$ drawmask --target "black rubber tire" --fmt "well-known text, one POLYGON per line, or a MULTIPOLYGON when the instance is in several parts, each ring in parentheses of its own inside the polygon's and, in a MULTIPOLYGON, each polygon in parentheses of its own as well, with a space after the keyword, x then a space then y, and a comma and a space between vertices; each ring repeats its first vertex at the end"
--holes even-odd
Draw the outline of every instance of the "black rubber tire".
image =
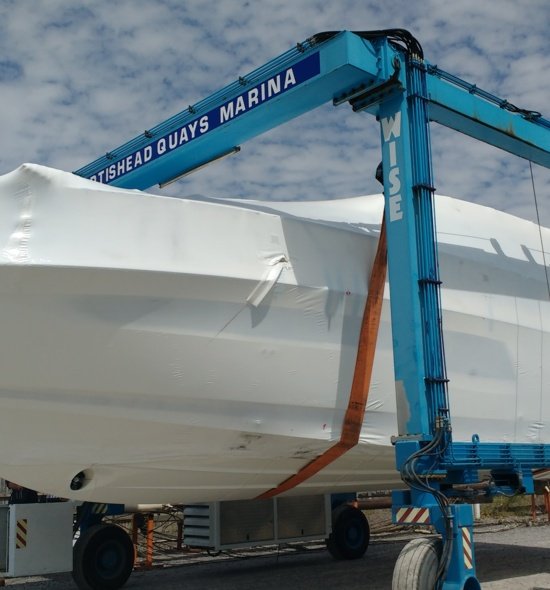
POLYGON ((135 556, 133 544, 129 536, 120 526, 100 524, 91 527, 82 534, 76 543, 73 550, 73 579, 80 590, 117 590, 125 584, 133 569, 135 556))
POLYGON ((409 542, 402 550, 398 557, 393 573, 392 586, 392 590, 433 590, 435 584, 438 566, 442 549, 442 544, 440 539, 434 539, 420 538, 409 542))
POLYGON ((352 506, 343 504, 333 510, 332 517, 332 532, 326 540, 326 545, 328 550, 333 557, 338 560, 349 560, 361 558, 367 550, 370 539, 370 530, 368 521, 362 511, 352 506))

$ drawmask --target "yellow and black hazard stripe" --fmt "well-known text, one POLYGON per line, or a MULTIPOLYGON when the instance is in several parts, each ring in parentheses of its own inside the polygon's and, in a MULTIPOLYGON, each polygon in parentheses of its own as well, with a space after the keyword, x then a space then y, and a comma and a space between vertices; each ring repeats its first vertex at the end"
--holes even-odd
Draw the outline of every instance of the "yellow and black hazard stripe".
POLYGON ((411 506, 407 506, 399 509, 396 515, 396 524, 431 524, 429 508, 419 508, 411 506))
POLYGON ((28 519, 18 519, 16 525, 16 549, 22 549, 26 548, 27 544, 28 524, 28 519))
POLYGON ((106 514, 108 510, 109 505, 107 504, 95 503, 92 508, 92 510, 91 510, 93 514, 106 514))
POLYGON ((473 569, 474 566, 473 561, 473 557, 472 536, 470 530, 465 526, 462 530, 462 540, 464 561, 464 565, 466 569, 473 569))

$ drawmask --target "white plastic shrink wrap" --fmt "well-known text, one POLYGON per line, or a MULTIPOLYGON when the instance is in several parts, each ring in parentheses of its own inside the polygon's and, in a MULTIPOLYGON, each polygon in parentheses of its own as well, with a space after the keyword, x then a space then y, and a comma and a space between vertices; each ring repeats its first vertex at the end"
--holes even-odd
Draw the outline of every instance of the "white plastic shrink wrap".
MULTIPOLYGON (((276 486, 338 441, 348 401, 369 274, 376 248, 383 203, 380 195, 321 202, 231 202, 202 198, 177 199, 112 188, 38 165, 26 165, 0 178, 0 326, 0 476, 51 494, 104 502, 139 503, 191 502, 254 497, 276 486), (79 492, 68 489, 72 477, 83 470, 87 478, 79 492)), ((476 432, 483 441, 550 442, 550 310, 538 228, 530 222, 474 204, 438 195, 437 204, 446 347, 455 440, 468 440, 476 432)), ((298 494, 386 488, 398 482, 390 438, 396 431, 392 351, 389 306, 385 300, 367 412, 358 446, 290 493, 298 494)), ((550 245, 550 231, 543 229, 543 239, 550 245)))

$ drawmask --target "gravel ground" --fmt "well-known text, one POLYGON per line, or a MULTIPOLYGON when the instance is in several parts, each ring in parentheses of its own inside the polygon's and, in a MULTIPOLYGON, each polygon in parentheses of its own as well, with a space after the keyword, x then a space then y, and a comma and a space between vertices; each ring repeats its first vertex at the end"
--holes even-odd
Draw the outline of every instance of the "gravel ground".
MULTIPOLYGON (((390 590, 394 563, 400 550, 408 540, 403 536, 375 535, 364 559, 348 562, 335 562, 319 544, 312 544, 298 550, 273 551, 265 553, 252 552, 240 557, 224 558, 173 557, 166 566, 147 571, 135 571, 125 587, 129 590, 151 589, 166 590, 196 589, 205 590, 250 590, 259 588, 270 590, 291 588, 295 590, 310 590, 322 588, 345 588, 349 590, 390 590)), ((491 524, 478 527, 476 541, 478 576, 484 590, 550 590, 550 525, 526 526, 491 524)), ((6 586, 17 586, 17 590, 75 590, 69 573, 52 576, 7 580, 6 586)))

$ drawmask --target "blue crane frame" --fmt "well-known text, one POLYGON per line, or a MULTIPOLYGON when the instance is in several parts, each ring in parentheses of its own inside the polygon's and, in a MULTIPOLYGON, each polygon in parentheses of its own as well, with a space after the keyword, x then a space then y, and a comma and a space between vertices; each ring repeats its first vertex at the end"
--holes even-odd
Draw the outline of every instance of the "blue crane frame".
POLYGON ((384 189, 387 217, 388 258, 395 374, 399 433, 396 439, 396 463, 411 490, 394 494, 394 519, 403 506, 421 506, 430 511, 430 520, 448 541, 448 562, 440 577, 442 589, 476 588, 475 566, 461 566, 461 529, 471 530, 471 515, 461 507, 444 508, 439 497, 453 495, 452 485, 478 481, 478 470, 492 470, 497 476, 491 492, 534 491, 532 469, 550 467, 550 444, 482 443, 475 434, 470 442, 453 442, 447 390, 440 299, 440 286, 435 228, 429 122, 436 122, 550 169, 550 122, 536 112, 521 109, 425 62, 419 45, 410 42, 411 35, 399 29, 364 33, 341 32, 317 34, 256 70, 75 172, 79 175, 119 187, 145 189, 155 184, 163 185, 239 149, 241 143, 332 100, 334 106, 349 102, 355 112, 366 111, 380 120, 384 189))

